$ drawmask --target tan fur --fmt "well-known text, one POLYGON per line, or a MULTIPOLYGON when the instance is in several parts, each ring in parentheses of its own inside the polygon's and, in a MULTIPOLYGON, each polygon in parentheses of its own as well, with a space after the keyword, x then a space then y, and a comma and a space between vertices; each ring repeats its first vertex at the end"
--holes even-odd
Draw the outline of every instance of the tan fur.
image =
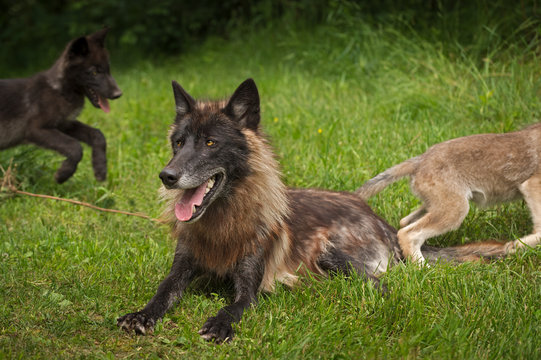
POLYGON ((405 255, 419 261, 424 261, 420 248, 426 239, 439 235, 458 228, 468 213, 470 200, 481 206, 487 206, 517 199, 524 198, 531 212, 534 226, 532 234, 505 245, 506 252, 514 252, 516 248, 540 244, 541 231, 541 124, 535 124, 523 130, 505 134, 481 134, 454 139, 433 146, 426 153, 406 161, 389 169, 370 180, 357 191, 362 198, 366 198, 380 191, 386 186, 404 176, 410 175, 412 191, 423 200, 423 205, 400 221, 401 228, 398 233, 399 243, 405 255))

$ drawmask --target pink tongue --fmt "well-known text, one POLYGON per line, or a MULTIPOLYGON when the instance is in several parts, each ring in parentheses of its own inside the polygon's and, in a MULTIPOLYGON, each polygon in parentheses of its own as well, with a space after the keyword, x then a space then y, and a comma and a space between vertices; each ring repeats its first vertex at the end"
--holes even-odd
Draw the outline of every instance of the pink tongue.
POLYGON ((184 193, 181 200, 175 205, 175 215, 179 221, 187 221, 191 219, 192 215, 192 209, 194 205, 198 206, 202 203, 207 185, 207 181, 206 181, 198 187, 193 189, 187 189, 184 193))
POLYGON ((99 100, 99 105, 102 110, 106 113, 109 113, 110 111, 110 109, 108 101, 106 98, 102 98, 101 96, 98 96, 99 100))

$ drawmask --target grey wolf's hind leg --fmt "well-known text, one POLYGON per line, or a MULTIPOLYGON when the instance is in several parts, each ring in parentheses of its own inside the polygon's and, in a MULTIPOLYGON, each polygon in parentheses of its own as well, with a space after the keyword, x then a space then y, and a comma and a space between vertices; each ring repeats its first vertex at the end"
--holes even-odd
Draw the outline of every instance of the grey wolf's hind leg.
POLYGON ((335 248, 331 248, 319 257, 318 264, 321 269, 332 275, 333 272, 339 272, 348 275, 352 274, 354 272, 365 278, 367 280, 371 280, 374 284, 375 287, 380 289, 382 293, 386 293, 387 289, 385 285, 380 283, 380 280, 371 272, 367 270, 363 263, 335 248))

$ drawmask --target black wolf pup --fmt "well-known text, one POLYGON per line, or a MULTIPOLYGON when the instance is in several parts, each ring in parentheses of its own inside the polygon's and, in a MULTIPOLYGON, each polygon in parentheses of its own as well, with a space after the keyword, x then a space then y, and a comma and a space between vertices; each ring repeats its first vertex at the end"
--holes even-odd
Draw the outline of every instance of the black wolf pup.
MULTIPOLYGON (((289 189, 283 184, 276 159, 260 127, 260 102, 257 88, 253 80, 249 79, 240 85, 228 101, 195 101, 178 83, 172 82, 176 106, 176 118, 169 135, 174 156, 160 174, 163 183, 162 192, 167 204, 164 215, 171 225, 173 235, 178 241, 172 268, 169 274, 159 286, 156 294, 142 310, 118 318, 118 326, 129 332, 133 330, 138 334, 146 334, 154 328, 156 322, 182 295, 187 286, 195 277, 208 273, 233 280, 235 294, 234 302, 218 311, 217 315, 208 319, 199 332, 203 338, 221 343, 233 338, 232 323, 239 321, 244 310, 255 303, 258 291, 273 291, 276 281, 291 285, 295 284, 300 276, 308 272, 324 275, 340 272, 347 274, 355 272, 379 285, 376 275, 402 259, 396 236, 396 230, 379 217, 356 194, 312 189, 289 189)), ((424 254, 428 259, 470 260, 484 256, 496 256, 500 254, 499 243, 479 243, 460 247, 441 249, 424 246, 424 254)))
POLYGON ((106 179, 107 168, 106 157, 106 140, 101 131, 75 120, 83 108, 85 95, 96 108, 100 108, 107 113, 110 109, 108 100, 120 97, 122 93, 110 72, 108 54, 103 44, 108 30, 105 28, 93 34, 73 40, 69 43, 60 57, 51 68, 28 78, 0 80, 0 150, 24 143, 31 143, 60 153, 67 158, 56 172, 55 178, 58 183, 62 183, 73 175, 82 156, 82 148, 79 141, 85 142, 92 147, 92 163, 96 179, 102 181, 106 179))

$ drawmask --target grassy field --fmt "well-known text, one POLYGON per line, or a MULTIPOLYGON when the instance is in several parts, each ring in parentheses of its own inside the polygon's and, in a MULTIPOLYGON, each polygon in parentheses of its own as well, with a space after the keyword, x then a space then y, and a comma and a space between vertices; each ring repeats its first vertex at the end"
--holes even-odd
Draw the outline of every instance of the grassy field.
MULTIPOLYGON (((382 277, 391 292, 384 298, 359 279, 307 280, 305 286, 293 289, 278 287, 277 293, 261 296, 259 305, 247 312, 237 326, 234 342, 220 346, 203 342, 196 333, 205 320, 230 300, 228 288, 191 287, 182 301, 169 312, 150 337, 129 336, 116 328, 116 317, 144 307, 170 268, 174 245, 167 228, 140 218, 99 212, 70 204, 10 194, 5 190, 0 193, 0 358, 288 358, 341 358, 530 359, 541 358, 541 248, 527 250, 503 260, 488 264, 440 265, 422 269, 409 265, 395 266, 382 277)), ((112 103, 110 115, 87 106, 79 119, 102 130, 108 139, 109 179, 101 184, 93 179, 88 148, 75 176, 63 185, 56 185, 52 178, 63 157, 28 145, 0 152, 0 164, 5 170, 12 160, 20 190, 82 200, 104 207, 143 212, 157 218, 162 209, 156 192, 160 184, 158 174, 170 155, 166 134, 175 112, 170 82, 173 78, 195 97, 221 97, 229 95, 246 77, 255 78, 262 100, 263 125, 281 162, 284 181, 290 186, 353 190, 375 174, 446 139, 475 133, 513 131, 538 120, 541 114, 539 50, 491 42, 482 57, 471 49, 430 41, 411 33, 405 34, 390 25, 345 27, 331 22, 306 31, 266 30, 245 34, 233 40, 209 39, 201 48, 178 57, 151 61, 139 60, 128 66, 116 60, 112 48, 112 71, 125 95, 112 103)), ((473 207, 461 228, 428 243, 445 246, 485 239, 512 240, 531 231, 530 215, 523 201, 484 210, 473 207)), ((404 179, 370 200, 371 207, 394 226, 418 204, 404 179)))

